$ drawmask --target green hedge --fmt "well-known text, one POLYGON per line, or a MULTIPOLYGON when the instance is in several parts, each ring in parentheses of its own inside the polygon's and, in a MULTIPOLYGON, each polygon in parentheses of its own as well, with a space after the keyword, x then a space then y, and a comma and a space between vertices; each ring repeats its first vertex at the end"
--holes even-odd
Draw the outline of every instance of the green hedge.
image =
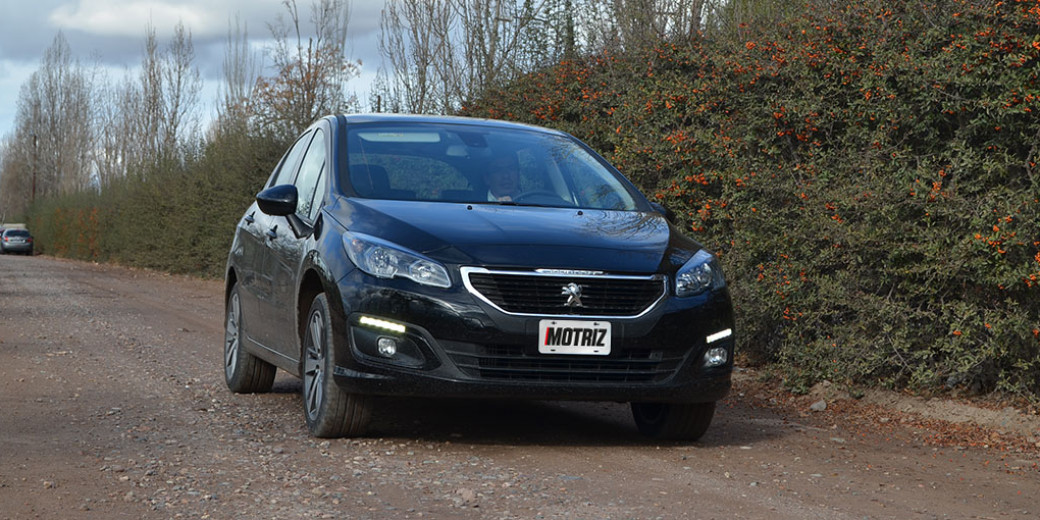
POLYGON ((931 391, 945 388, 1040 396, 1040 99, 1040 1, 911 1, 854 0, 846 2, 813 1, 800 16, 773 27, 742 28, 737 36, 660 43, 657 48, 623 54, 608 53, 544 70, 468 105, 465 114, 525 121, 563 129, 590 143, 646 191, 677 212, 686 231, 720 254, 736 300, 741 350, 754 361, 777 361, 792 388, 803 390, 821 380, 931 391))
POLYGON ((212 277, 222 277, 236 223, 266 180, 285 148, 286 144, 265 138, 226 134, 217 136, 200 155, 182 162, 151 165, 96 191, 55 198, 36 203, 30 210, 29 223, 35 237, 38 251, 63 257, 106 262, 178 273, 189 273, 212 277))

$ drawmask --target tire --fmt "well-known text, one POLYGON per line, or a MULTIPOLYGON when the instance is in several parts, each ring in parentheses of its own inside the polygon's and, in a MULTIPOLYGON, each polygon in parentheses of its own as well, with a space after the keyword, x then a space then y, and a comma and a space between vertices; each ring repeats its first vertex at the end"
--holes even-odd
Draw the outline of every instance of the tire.
POLYGON ((237 284, 231 289, 226 310, 224 352, 223 356, 225 381, 231 391, 237 393, 265 393, 271 390, 275 376, 276 370, 275 366, 246 351, 243 347, 244 329, 239 292, 237 284))
POLYGON ((712 420, 716 406, 716 402, 696 403, 640 403, 632 402, 631 409, 637 426, 641 433, 652 438, 667 440, 673 440, 696 441, 706 432, 712 420))
POLYGON ((335 365, 336 339, 332 324, 332 316, 326 295, 322 293, 315 297, 308 312, 302 349, 303 401, 306 422, 311 435, 321 438, 350 437, 362 435, 366 431, 370 418, 370 400, 368 396, 348 393, 337 385, 331 375, 335 365))

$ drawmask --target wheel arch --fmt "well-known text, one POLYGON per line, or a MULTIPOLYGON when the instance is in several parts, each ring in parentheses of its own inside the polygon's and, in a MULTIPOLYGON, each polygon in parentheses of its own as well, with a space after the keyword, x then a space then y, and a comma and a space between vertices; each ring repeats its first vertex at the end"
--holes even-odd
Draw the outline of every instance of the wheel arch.
POLYGON ((225 307, 226 307, 229 300, 232 288, 237 285, 238 281, 237 271, 232 267, 228 269, 228 270, 225 276, 224 301, 225 307))
MULTIPOLYGON (((337 284, 332 279, 324 265, 319 259, 313 258, 308 267, 304 270, 298 290, 296 310, 296 333, 299 339, 299 345, 303 345, 304 336, 308 317, 307 314, 314 299, 318 294, 326 293, 332 319, 333 333, 339 335, 345 333, 342 321, 344 311, 337 284)), ((302 363, 303 357, 301 352, 300 363, 302 363)))

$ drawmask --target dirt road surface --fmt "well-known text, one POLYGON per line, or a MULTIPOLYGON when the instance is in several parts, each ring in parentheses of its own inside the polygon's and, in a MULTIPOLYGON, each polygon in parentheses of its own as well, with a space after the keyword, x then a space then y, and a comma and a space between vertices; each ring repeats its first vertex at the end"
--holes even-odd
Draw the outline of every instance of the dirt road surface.
POLYGON ((0 519, 290 519, 313 518, 358 519, 856 519, 1040 519, 1037 424, 1034 412, 872 394, 857 401, 833 395, 788 396, 742 371, 731 396, 721 404, 711 429, 698 444, 661 444, 639 437, 625 404, 383 399, 370 436, 362 439, 318 440, 305 433, 297 380, 281 372, 270 395, 234 395, 225 389, 221 366, 223 312, 222 283, 42 257, 0 256, 0 519))

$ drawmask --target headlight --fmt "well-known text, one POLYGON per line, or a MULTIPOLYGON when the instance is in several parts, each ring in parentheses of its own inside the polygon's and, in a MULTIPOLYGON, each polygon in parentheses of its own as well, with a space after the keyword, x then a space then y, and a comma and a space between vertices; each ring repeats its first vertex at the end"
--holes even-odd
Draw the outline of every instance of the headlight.
POLYGON ((710 289, 718 289, 725 286, 725 280, 721 269, 714 255, 704 250, 700 250, 676 273, 675 288, 677 297, 687 297, 696 295, 710 289))
POLYGON ((393 244, 367 235, 356 233, 343 233, 344 248, 352 262, 364 272, 379 278, 390 278, 399 277, 409 279, 420 284, 444 288, 450 287, 451 283, 446 268, 434 261, 423 257, 416 253, 408 251, 393 244))

